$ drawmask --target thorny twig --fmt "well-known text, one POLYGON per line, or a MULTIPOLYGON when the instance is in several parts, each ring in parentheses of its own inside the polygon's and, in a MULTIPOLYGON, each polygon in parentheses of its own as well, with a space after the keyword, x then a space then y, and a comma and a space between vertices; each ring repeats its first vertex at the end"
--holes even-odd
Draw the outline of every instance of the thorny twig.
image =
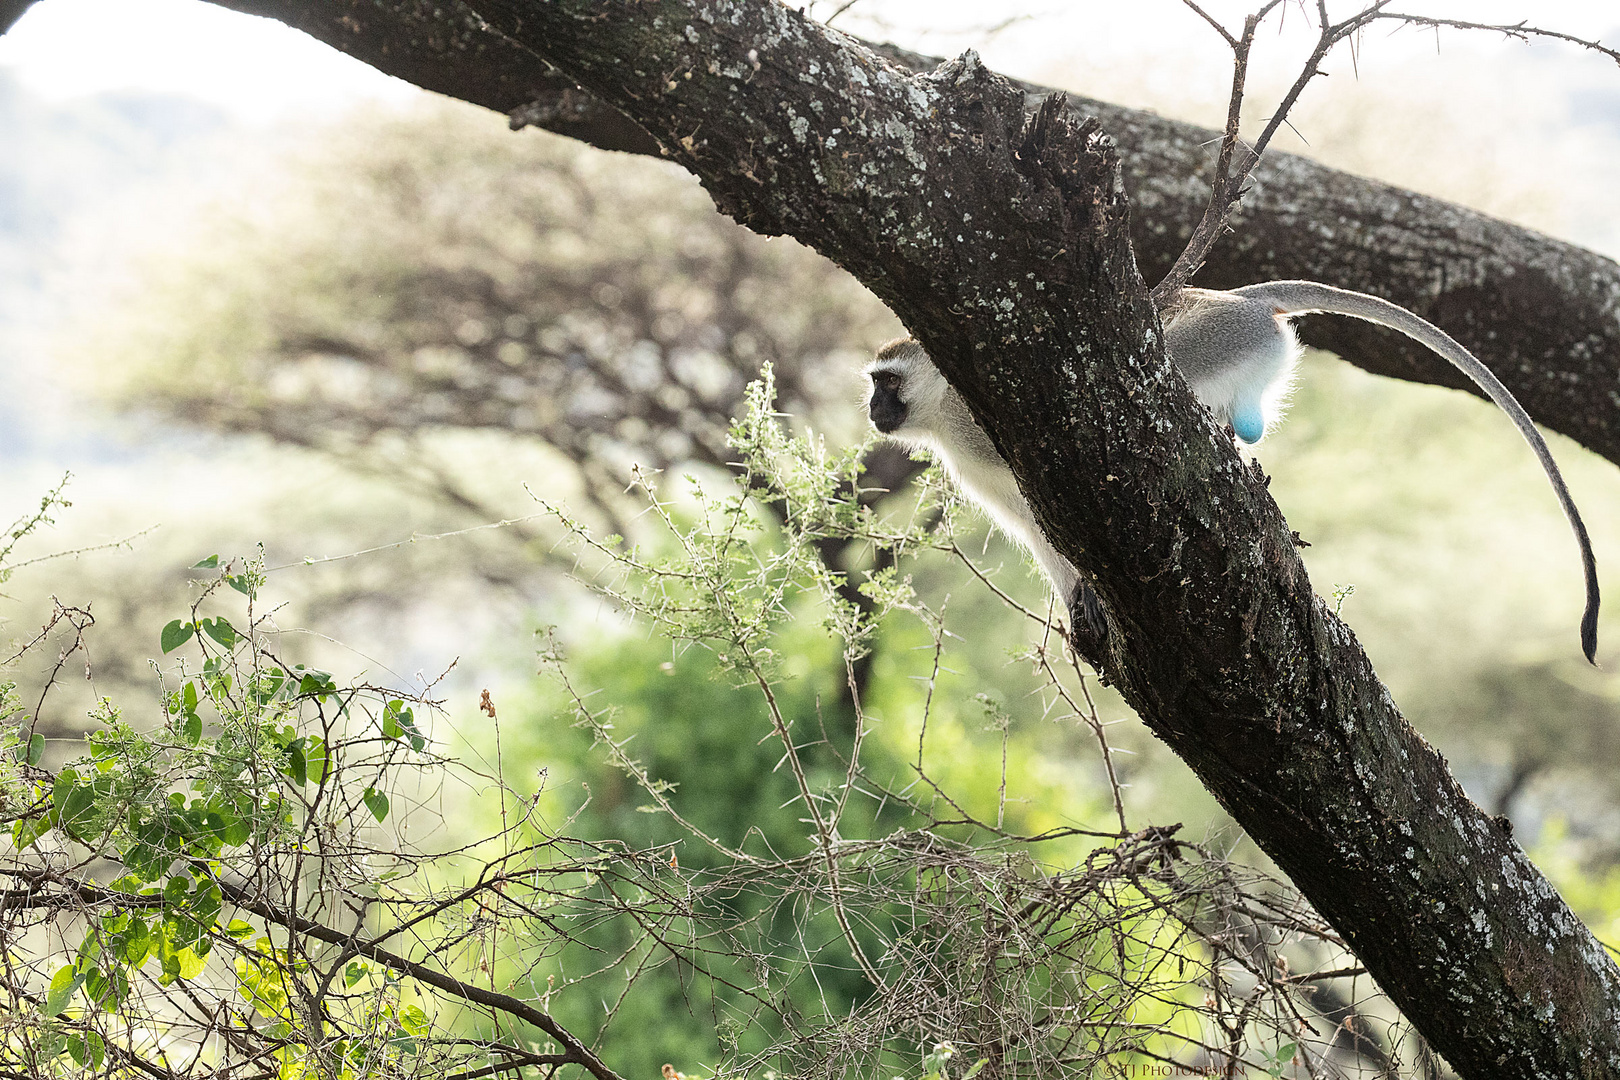
MULTIPOLYGON (((1127 832, 1120 786, 1084 672, 1077 692, 1065 687, 1047 630, 1034 656, 1063 703, 1092 727, 1106 760, 1120 832, 1090 830, 978 820, 926 770, 926 742, 913 769, 953 817, 874 781, 862 759, 890 740, 866 739, 868 717, 856 692, 856 735, 831 751, 843 776, 836 798, 819 790, 771 672, 743 629, 733 629, 732 668, 764 703, 814 830, 810 850, 789 855, 746 852, 695 829, 675 798, 613 739, 601 738, 596 750, 651 795, 684 840, 703 840, 709 865, 677 866, 673 846, 576 839, 549 828, 529 797, 488 836, 427 850, 372 830, 354 783, 374 785, 406 755, 427 776, 459 776, 450 758, 382 735, 364 716, 363 697, 393 696, 379 687, 352 687, 305 700, 327 756, 316 792, 282 782, 295 823, 191 874, 219 885, 226 907, 207 936, 225 962, 252 963, 287 987, 295 1036, 232 1011, 238 984, 181 980, 166 988, 147 975, 118 1018, 125 1027, 167 1023, 171 1049, 158 1065, 178 1080, 220 1076, 214 1065, 265 1072, 300 1039, 311 1063, 333 1065, 338 1031, 365 1055, 388 1054, 388 1029, 343 1030, 345 1011, 392 984, 350 979, 351 960, 379 965, 446 1009, 473 1007, 486 1031, 516 1020, 536 1026, 556 1045, 531 1045, 516 1030, 475 1041, 438 1028, 422 1036, 416 1074, 475 1078, 528 1067, 548 1076, 566 1062, 608 1078, 615 1021, 649 980, 686 996, 690 1015, 740 1017, 758 1050, 726 1061, 737 1075, 768 1067, 810 1077, 863 1072, 886 1055, 947 1039, 993 1060, 1006 1078, 1100 1070, 1106 1061, 1222 1062, 1237 1040, 1250 1048, 1296 1038, 1311 987, 1360 975, 1328 928, 1296 902, 1269 896, 1275 885, 1157 827, 1127 832), (1196 998, 1234 978, 1244 981, 1244 1023, 1216 1034, 1196 998), (554 1021, 552 992, 601 1001, 600 1027, 591 1046, 554 1021), (267 952, 223 930, 237 916, 271 928, 287 948, 267 952), (865 985, 825 956, 827 941, 847 943, 865 985), (1318 958, 1293 976, 1275 961, 1285 947, 1318 958), (876 962, 863 953, 857 935, 884 943, 876 962), (895 825, 863 833, 882 810, 895 825)), ((165 898, 121 893, 90 876, 99 852, 48 833, 34 849, 0 858, 13 887, 0 891, 0 934, 13 942, 41 930, 71 949, 63 928, 102 926, 116 911, 151 914, 165 898)), ((0 971, 0 1001, 37 1003, 53 974, 47 961, 18 963, 14 950, 0 971)), ((230 708, 245 709, 254 672, 281 666, 251 621, 250 665, 222 693, 230 708)), ((947 669, 944 611, 900 600, 931 629, 930 691, 947 669)), ((691 568, 672 575, 685 590, 720 587, 715 567, 689 549, 691 568)), ((431 801, 462 803, 445 788, 397 808, 393 820, 423 822, 431 801)), ((90 1010, 62 1021, 74 1030, 126 1038, 90 1010)), ((601 712, 565 681, 569 704, 602 737, 601 712)), ((493 774, 461 767, 470 788, 489 796, 503 781, 498 760, 493 774)), ((741 536, 741 508, 732 505, 716 526, 723 536, 741 536)), ((766 583, 761 604, 783 610, 787 587, 766 583)), ((1299 1041, 1306 1070, 1327 1046, 1299 1041)), ((1005 769, 997 808, 1017 794, 1005 769)), ((954 546, 905 538, 905 550, 954 546)), ((672 568, 635 559, 651 575, 672 568)), ((201 640, 211 662, 229 657, 201 640)), ((1263 1067, 1252 1051, 1242 1067, 1263 1067)))
POLYGON ((1162 280, 1152 290, 1153 303, 1162 312, 1173 307, 1179 293, 1202 266, 1214 244, 1221 237, 1253 171, 1309 83, 1322 73, 1321 63, 1335 47, 1380 21, 1423 27, 1492 31, 1524 42, 1536 37, 1575 44, 1620 62, 1620 51, 1594 41, 1521 23, 1491 24, 1407 14, 1385 10, 1394 0, 1377 0, 1337 23, 1329 17, 1326 0, 1315 0, 1318 34, 1309 57, 1252 145, 1242 142, 1240 127, 1249 62, 1256 30, 1282 1, 1270 0, 1244 19, 1243 30, 1235 36, 1192 0, 1182 2, 1218 33, 1233 52, 1233 73, 1227 117, 1210 186, 1210 199, 1185 248, 1162 280))

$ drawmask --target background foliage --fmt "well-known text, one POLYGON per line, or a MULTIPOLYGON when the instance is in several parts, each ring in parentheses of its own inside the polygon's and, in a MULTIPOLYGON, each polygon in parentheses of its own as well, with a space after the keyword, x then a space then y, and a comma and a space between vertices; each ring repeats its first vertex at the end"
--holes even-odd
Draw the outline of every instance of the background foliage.
MULTIPOLYGON (((186 525, 68 561, 19 566, 7 589, 8 633, 35 648, 16 657, 16 799, 4 813, 46 823, 68 761, 104 750, 73 770, 45 843, 51 872, 111 889, 150 812, 174 825, 168 843, 204 844, 132 890, 183 880, 155 920, 116 896, 26 910, 55 930, 20 937, 30 1053, 130 1045, 113 1016, 172 1020, 167 997, 205 979, 263 1047, 303 1024, 239 978, 236 958, 293 987, 348 967, 314 944, 309 954, 209 889, 261 856, 318 868, 274 878, 348 930, 342 896, 404 920, 517 856, 543 873, 551 927, 484 890, 425 923, 413 957, 442 946, 463 978, 546 1005, 570 1029, 592 1037, 638 967, 600 1047, 627 1075, 650 1076, 666 1060, 694 1073, 765 1050, 795 1017, 880 1016, 813 863, 820 840, 806 809, 849 791, 837 835, 869 888, 854 936, 927 1018, 882 1067, 963 1073, 984 1053, 967 961, 896 973, 882 965, 898 912, 957 912, 951 932, 981 941, 1029 891, 1076 867, 1075 894, 1102 905, 1027 942, 1030 966, 996 975, 1049 994, 1055 957, 1114 982, 1093 1003, 1124 1001, 1119 962, 1086 950, 1118 940, 1190 966, 1148 989, 1130 1023, 1157 1026, 1177 1007, 1211 1047, 1260 979, 1214 975, 1210 912, 1238 912, 1255 879, 1174 841, 1254 860, 1195 782, 1095 686, 1131 830, 1183 821, 1175 838, 1009 840, 1071 827, 1121 832, 1094 734, 1039 656, 1048 632, 980 582, 1045 616, 1043 592, 1010 551, 967 515, 934 532, 934 504, 866 496, 888 523, 878 538, 820 529, 770 641, 778 708, 804 767, 808 803, 786 764, 763 697, 716 648, 671 643, 668 625, 629 616, 632 579, 534 500, 568 506, 568 520, 663 560, 682 552, 633 484, 640 464, 679 533, 708 544, 690 472, 720 505, 731 497, 725 432, 762 360, 774 363, 783 411, 846 446, 861 439, 854 368, 896 326, 876 304, 803 248, 750 236, 715 216, 701 192, 656 163, 597 155, 448 106, 352 121, 188 206, 183 246, 141 256, 50 354, 103 404, 89 474, 68 487, 81 506, 22 556, 119 541, 163 517, 186 525), (177 682, 176 657, 231 656, 238 690, 255 676, 247 628, 261 625, 282 668, 355 673, 321 703, 317 688, 214 708, 203 670, 177 682), (255 854, 223 841, 208 760, 258 760, 245 792, 294 808, 255 854), (850 661, 823 623, 836 602, 876 616, 884 603, 820 572, 882 573, 893 564, 915 592, 850 661), (184 569, 205 551, 253 551, 260 540, 276 606, 250 615, 228 587, 188 614, 217 569, 184 569), (131 800, 135 788, 182 792, 185 807, 148 806, 105 837, 74 825, 73 799, 131 800), (1133 854, 1086 878, 1121 847, 1182 876, 1173 911, 1141 909, 1133 854), (163 625, 223 617, 245 634, 228 646, 203 630, 169 656, 167 684, 151 677, 163 625), (388 702, 444 699, 443 713, 411 704, 426 749, 387 731, 388 702), (790 990, 757 1009, 719 980, 739 971, 790 990), (292 743, 336 738, 321 775, 297 780, 292 743), (646 944, 646 925, 717 966, 710 974, 646 944), (111 1014, 96 1011, 121 974, 151 996, 111 1014), (124 464, 119 436, 158 437, 161 455, 124 464), (99 509, 152 477, 132 522, 99 509), (568 659, 536 676, 530 629, 556 624, 538 652, 568 659), (265 733, 246 751, 217 741, 249 720, 265 733), (321 709, 342 697, 352 726, 325 734, 321 709), (170 693, 197 690, 198 742, 170 693), (123 950, 114 964, 80 951, 87 934, 123 950), (688 825, 679 824, 625 765, 630 760, 688 825), (775 878, 698 835, 780 867, 775 878), (865 732, 858 780, 846 770, 855 731, 865 732), (858 847, 922 832, 923 848, 858 847), (366 790, 391 800, 379 823, 366 790), (489 685, 499 718, 476 708, 489 685)), ((1288 424, 1260 452, 1321 591, 1353 585, 1343 607, 1416 724, 1442 746, 1477 799, 1506 814, 1582 915, 1613 943, 1615 920, 1614 680, 1585 670, 1565 641, 1578 595, 1563 526, 1530 459, 1488 407, 1445 391, 1383 384, 1327 358, 1312 358, 1288 424)), ((339 996, 331 1042, 376 1049, 353 1068, 444 1071, 424 1035, 474 1038, 469 1055, 516 1031, 471 1009, 437 1007, 375 965, 339 996)), ((1344 1067, 1424 1061, 1358 979, 1344 978, 1296 1001, 1344 1067)), ((1620 565, 1620 495, 1613 473, 1557 445, 1607 565, 1620 565)), ((763 573, 779 557, 786 503, 760 496, 748 504, 749 535, 728 574, 763 573)), ((866 486, 900 489, 914 470, 895 455, 870 458, 866 486)), ((1249 1061, 1268 1072, 1292 1035, 1260 1038, 1245 1014, 1249 1061)), ((24 506, 50 481, 20 468, 4 483, 9 505, 24 506)), ((1293 971, 1331 961, 1332 949, 1292 942, 1293 971)), ((327 1035, 270 1050, 297 1069, 327 1035)), ((858 1055, 875 1026, 828 1046, 858 1055)), ((1214 1052, 1179 1042, 1183 1062, 1214 1052)))
MULTIPOLYGON (((775 420, 768 368, 731 437, 745 472, 712 495, 694 481, 673 499, 641 481, 659 539, 633 548, 560 517, 575 546, 600 557, 597 586, 675 650, 658 664, 638 648, 616 656, 605 693, 577 683, 548 632, 540 659, 552 675, 553 717, 525 728, 548 739, 528 756, 500 739, 498 706, 486 692, 493 772, 444 756, 418 709, 432 701, 282 660, 275 618, 258 612, 264 564, 204 558, 199 597, 160 633, 161 722, 142 731, 104 699, 81 757, 52 770, 33 717, 8 698, 4 876, 1 1063, 30 1076, 107 1068, 113 1075, 470 1076, 576 1064, 601 1077, 675 1071, 668 1057, 730 1075, 1038 1076, 1163 1061, 1246 1062, 1279 1075, 1296 1060, 1396 1063, 1356 1009, 1315 991, 1361 974, 1298 899, 1158 827, 1131 829, 1114 788, 1112 813, 1030 773, 1004 708, 980 694, 981 723, 1002 741, 999 770, 959 754, 972 700, 941 684, 944 623, 892 566, 867 576, 856 604, 819 555, 823 538, 965 558, 952 539, 952 510, 878 517, 859 499, 859 449, 830 456, 820 438, 791 439, 775 420), (896 694, 890 716, 868 714, 855 664, 897 619, 924 626, 926 683, 896 694), (552 762, 605 789, 599 802, 550 785, 552 762), (507 769, 545 761, 539 786, 509 784, 507 769), (944 768, 930 769, 929 732, 948 751, 944 768), (817 644, 796 649, 795 629, 813 627, 817 644), (657 722, 619 721, 656 707, 657 722)), ((1022 655, 1042 676, 1048 724, 1088 728, 1109 753, 1082 669, 1063 670, 1055 637, 1022 655)), ((54 504, 10 530, 23 540, 54 504)), ((65 613, 80 632, 94 624, 86 611, 65 613)))

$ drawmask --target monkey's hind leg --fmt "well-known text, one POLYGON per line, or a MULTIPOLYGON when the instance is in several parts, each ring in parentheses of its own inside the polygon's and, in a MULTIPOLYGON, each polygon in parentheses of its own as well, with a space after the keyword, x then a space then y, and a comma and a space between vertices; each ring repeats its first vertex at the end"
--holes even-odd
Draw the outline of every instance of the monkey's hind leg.
POLYGON ((1108 637, 1108 625, 1105 612, 1100 599, 1087 581, 1081 579, 1077 583, 1068 602, 1071 643, 1079 655, 1089 660, 1101 654, 1108 637))

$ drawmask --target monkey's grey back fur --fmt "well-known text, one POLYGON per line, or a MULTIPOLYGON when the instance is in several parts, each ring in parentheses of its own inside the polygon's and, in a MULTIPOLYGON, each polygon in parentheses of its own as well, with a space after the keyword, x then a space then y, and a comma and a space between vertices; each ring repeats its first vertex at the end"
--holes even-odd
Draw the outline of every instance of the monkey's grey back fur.
POLYGON ((1234 293, 1188 288, 1162 314, 1167 351, 1197 397, 1211 409, 1218 421, 1231 427, 1246 443, 1257 443, 1279 420, 1291 389, 1300 349, 1290 324, 1278 319, 1270 307, 1234 293))

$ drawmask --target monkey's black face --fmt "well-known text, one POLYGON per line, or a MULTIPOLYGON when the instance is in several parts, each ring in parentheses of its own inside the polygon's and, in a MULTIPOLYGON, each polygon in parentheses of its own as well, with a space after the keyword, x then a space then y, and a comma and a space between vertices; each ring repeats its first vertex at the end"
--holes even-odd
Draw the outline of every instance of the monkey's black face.
POLYGON ((890 370, 871 371, 873 386, 869 402, 869 416, 876 429, 885 434, 891 434, 903 424, 909 411, 899 394, 902 378, 901 373, 890 370))

